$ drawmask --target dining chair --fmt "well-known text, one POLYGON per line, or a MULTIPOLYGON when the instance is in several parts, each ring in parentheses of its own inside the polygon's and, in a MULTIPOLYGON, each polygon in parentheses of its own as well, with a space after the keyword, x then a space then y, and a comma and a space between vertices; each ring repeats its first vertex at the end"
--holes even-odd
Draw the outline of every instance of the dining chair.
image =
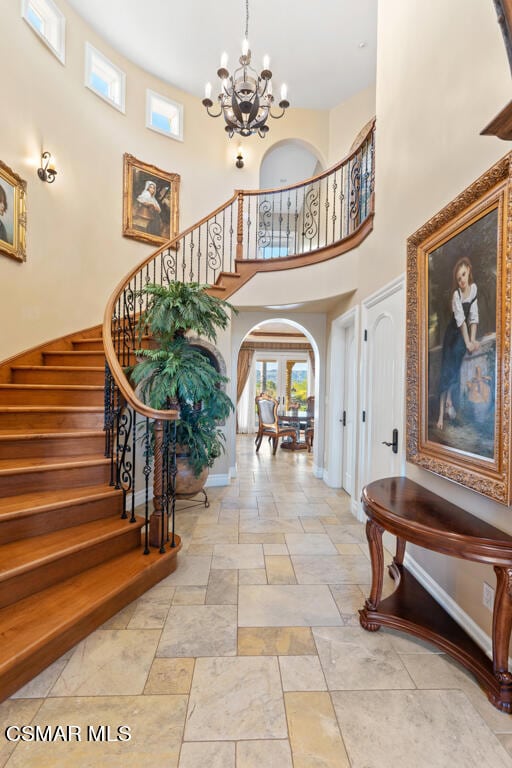
POLYGON ((255 441, 256 449, 258 453, 263 437, 267 435, 273 444, 273 455, 275 455, 277 450, 278 441, 280 437, 290 437, 294 445, 296 440, 296 431, 295 427, 288 425, 280 425, 278 418, 278 401, 265 393, 263 393, 255 398, 257 408, 258 418, 258 430, 255 441))

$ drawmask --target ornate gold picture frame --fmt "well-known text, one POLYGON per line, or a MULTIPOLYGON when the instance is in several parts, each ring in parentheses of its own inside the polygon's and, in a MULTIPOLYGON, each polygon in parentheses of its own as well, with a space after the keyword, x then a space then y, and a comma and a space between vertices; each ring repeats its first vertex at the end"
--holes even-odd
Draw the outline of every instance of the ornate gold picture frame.
POLYGON ((129 154, 124 154, 123 235, 124 236, 159 246, 174 238, 178 233, 179 209, 179 190, 180 178, 179 174, 165 172, 152 165, 146 164, 129 154))
POLYGON ((408 239, 407 272, 407 460, 505 504, 511 501, 510 443, 511 439, 510 365, 511 327, 511 270, 512 152, 496 164, 408 239))
POLYGON ((20 261, 26 261, 26 182, 4 163, 0 160, 0 253, 20 261))

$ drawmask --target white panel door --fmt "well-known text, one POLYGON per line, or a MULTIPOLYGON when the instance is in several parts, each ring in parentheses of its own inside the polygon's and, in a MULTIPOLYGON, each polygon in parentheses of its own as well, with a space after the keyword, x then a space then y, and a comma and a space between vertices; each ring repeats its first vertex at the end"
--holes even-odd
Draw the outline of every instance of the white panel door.
POLYGON ((354 479, 353 475, 354 465, 354 438, 356 398, 356 342, 354 324, 345 328, 344 343, 344 385, 343 390, 344 394, 343 413, 342 417, 343 423, 342 482, 342 486, 351 497, 354 492, 354 479))
POLYGON ((404 282, 402 278, 364 302, 366 339, 363 343, 364 367, 364 421, 362 425, 363 443, 361 486, 379 478, 401 474, 403 469, 403 458, 402 454, 404 415, 404 357, 405 335, 404 302, 404 282), (389 443, 393 443, 393 430, 398 430, 397 453, 389 443))

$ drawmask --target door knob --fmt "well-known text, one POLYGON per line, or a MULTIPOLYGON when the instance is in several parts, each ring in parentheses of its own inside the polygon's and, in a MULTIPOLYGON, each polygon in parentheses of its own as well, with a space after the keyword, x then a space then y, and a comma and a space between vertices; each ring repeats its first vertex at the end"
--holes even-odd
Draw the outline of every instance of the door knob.
POLYGON ((382 441, 382 444, 392 448, 393 453, 397 454, 398 452, 398 429, 394 428, 392 434, 392 442, 390 442, 382 441))

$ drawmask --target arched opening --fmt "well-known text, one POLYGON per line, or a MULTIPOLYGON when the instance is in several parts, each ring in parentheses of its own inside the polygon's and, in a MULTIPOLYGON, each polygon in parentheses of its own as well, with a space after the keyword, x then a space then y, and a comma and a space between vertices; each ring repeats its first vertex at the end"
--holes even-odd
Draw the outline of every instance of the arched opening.
POLYGON ((204 339, 197 337, 191 339, 191 346, 199 351, 203 355, 204 355, 219 374, 225 377, 227 372, 226 364, 224 359, 217 347, 204 339))
MULTIPOLYGON (((236 401, 237 411, 237 435, 256 436, 258 422, 255 396, 264 392, 278 401, 278 412, 284 421, 293 415, 300 420, 296 451, 308 448, 305 431, 308 425, 316 428, 318 421, 317 405, 319 401, 319 351, 317 341, 305 326, 288 318, 267 318, 253 325, 242 335, 238 344, 236 401)), ((317 433, 313 436, 313 464, 317 464, 316 457, 319 453, 317 433)))
POLYGON ((309 178, 321 172, 325 168, 325 164, 316 149, 308 143, 298 139, 285 139, 274 144, 269 148, 263 157, 260 167, 260 189, 273 189, 296 184, 309 178))

